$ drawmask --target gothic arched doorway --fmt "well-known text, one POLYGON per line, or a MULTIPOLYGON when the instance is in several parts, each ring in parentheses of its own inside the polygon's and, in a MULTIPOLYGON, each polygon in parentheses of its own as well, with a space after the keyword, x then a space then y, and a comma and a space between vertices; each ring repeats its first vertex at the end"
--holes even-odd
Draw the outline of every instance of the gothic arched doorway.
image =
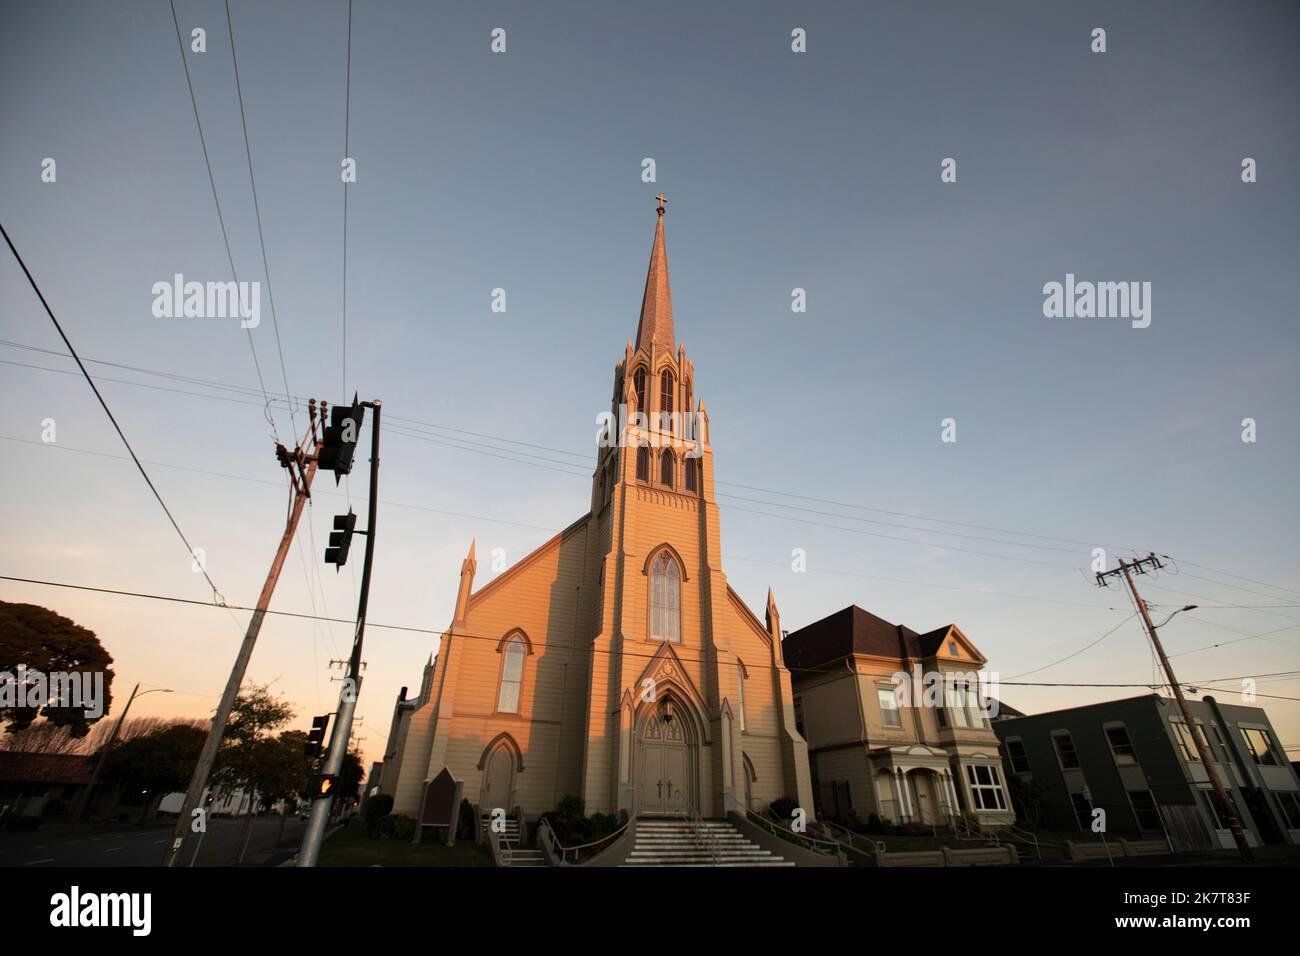
POLYGON ((657 702, 645 706, 637 727, 635 756, 636 812, 644 814, 675 814, 689 807, 699 809, 698 780, 698 749, 699 733, 693 713, 674 695, 662 695, 657 702))

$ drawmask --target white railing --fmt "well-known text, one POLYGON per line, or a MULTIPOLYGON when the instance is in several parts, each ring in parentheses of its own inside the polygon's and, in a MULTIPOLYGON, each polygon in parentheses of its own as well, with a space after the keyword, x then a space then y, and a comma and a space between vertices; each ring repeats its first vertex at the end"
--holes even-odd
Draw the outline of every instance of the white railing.
POLYGON ((583 851, 599 852, 591 848, 604 849, 622 834, 631 823, 631 818, 611 833, 588 843, 567 847, 561 844, 548 820, 544 816, 538 824, 538 841, 544 843, 562 862, 578 865, 583 851))

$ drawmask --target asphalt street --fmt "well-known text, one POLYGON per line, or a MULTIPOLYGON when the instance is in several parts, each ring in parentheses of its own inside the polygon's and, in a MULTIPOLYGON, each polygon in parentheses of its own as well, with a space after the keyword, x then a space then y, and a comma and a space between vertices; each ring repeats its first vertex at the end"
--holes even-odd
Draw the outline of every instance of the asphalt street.
MULTIPOLYGON (((171 824, 108 832, 88 830, 73 835, 63 831, 14 833, 0 833, 0 867, 32 867, 157 866, 161 861, 164 845, 171 835, 171 824)), ((234 866, 243 832, 244 819, 219 817, 214 819, 200 845, 195 859, 194 838, 190 839, 177 865, 234 866)), ((269 816, 256 818, 244 866, 278 861, 283 855, 297 850, 306 823, 293 816, 284 823, 284 844, 276 845, 281 823, 278 817, 269 816)))

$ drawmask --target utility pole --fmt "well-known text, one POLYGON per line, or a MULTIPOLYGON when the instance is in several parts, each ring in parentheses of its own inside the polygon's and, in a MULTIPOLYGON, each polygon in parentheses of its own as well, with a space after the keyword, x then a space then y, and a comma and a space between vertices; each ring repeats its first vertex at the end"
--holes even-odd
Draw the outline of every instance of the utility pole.
MULTIPOLYGON (((373 409, 367 527, 363 532, 348 528, 347 534, 364 534, 366 538, 364 561, 353 646, 347 673, 341 687, 338 709, 328 752, 322 771, 322 778, 338 777, 348 748, 360 685, 362 666, 361 658, 372 571, 377 517, 381 402, 361 402, 361 406, 373 409)), ((333 804, 332 788, 327 794, 313 794, 312 809, 297 862, 298 867, 315 867, 333 804)))
MULTIPOLYGON (((95 788, 109 752, 123 725, 131 704, 139 693, 140 684, 137 683, 112 729, 107 740, 102 746, 90 780, 77 801, 70 827, 70 833, 76 833, 83 813, 95 788)), ((144 694, 155 692, 172 693, 172 689, 154 688, 144 692, 144 694)))
POLYGON ((1147 557, 1128 562, 1120 559, 1118 568, 1096 574, 1098 586, 1108 586, 1107 578, 1122 576, 1141 615, 1145 628, 1169 683, 1189 734, 1210 780, 1222 815, 1227 822, 1243 862, 1251 862, 1253 856, 1239 819, 1230 801, 1204 735, 1199 732, 1188 707, 1186 700, 1157 634, 1157 628, 1152 623, 1147 606, 1139 594, 1133 579, 1133 574, 1143 574, 1163 567, 1158 557, 1152 552, 1147 557))
MULTIPOLYGON (((309 424, 306 438, 291 453, 280 444, 276 445, 276 454, 282 468, 288 469, 291 480, 291 504, 281 539, 211 726, 191 778, 171 839, 165 848, 162 866, 174 866, 191 828, 191 820, 203 797, 231 712, 240 689, 271 599, 293 539, 317 469, 320 445, 316 402, 313 398, 309 403, 309 424), (304 451, 304 444, 313 450, 311 455, 304 451)), ((321 418, 324 418, 326 403, 321 403, 321 418)))

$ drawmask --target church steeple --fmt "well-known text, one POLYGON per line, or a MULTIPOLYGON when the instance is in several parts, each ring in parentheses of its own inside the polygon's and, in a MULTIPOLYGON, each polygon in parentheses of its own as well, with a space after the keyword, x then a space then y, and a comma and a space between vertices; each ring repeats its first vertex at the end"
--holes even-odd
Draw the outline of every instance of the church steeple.
POLYGON ((675 350, 675 338, 667 259, 664 235, 665 197, 659 194, 658 215, 635 345, 636 349, 650 350, 652 344, 657 349, 672 354, 675 350))

